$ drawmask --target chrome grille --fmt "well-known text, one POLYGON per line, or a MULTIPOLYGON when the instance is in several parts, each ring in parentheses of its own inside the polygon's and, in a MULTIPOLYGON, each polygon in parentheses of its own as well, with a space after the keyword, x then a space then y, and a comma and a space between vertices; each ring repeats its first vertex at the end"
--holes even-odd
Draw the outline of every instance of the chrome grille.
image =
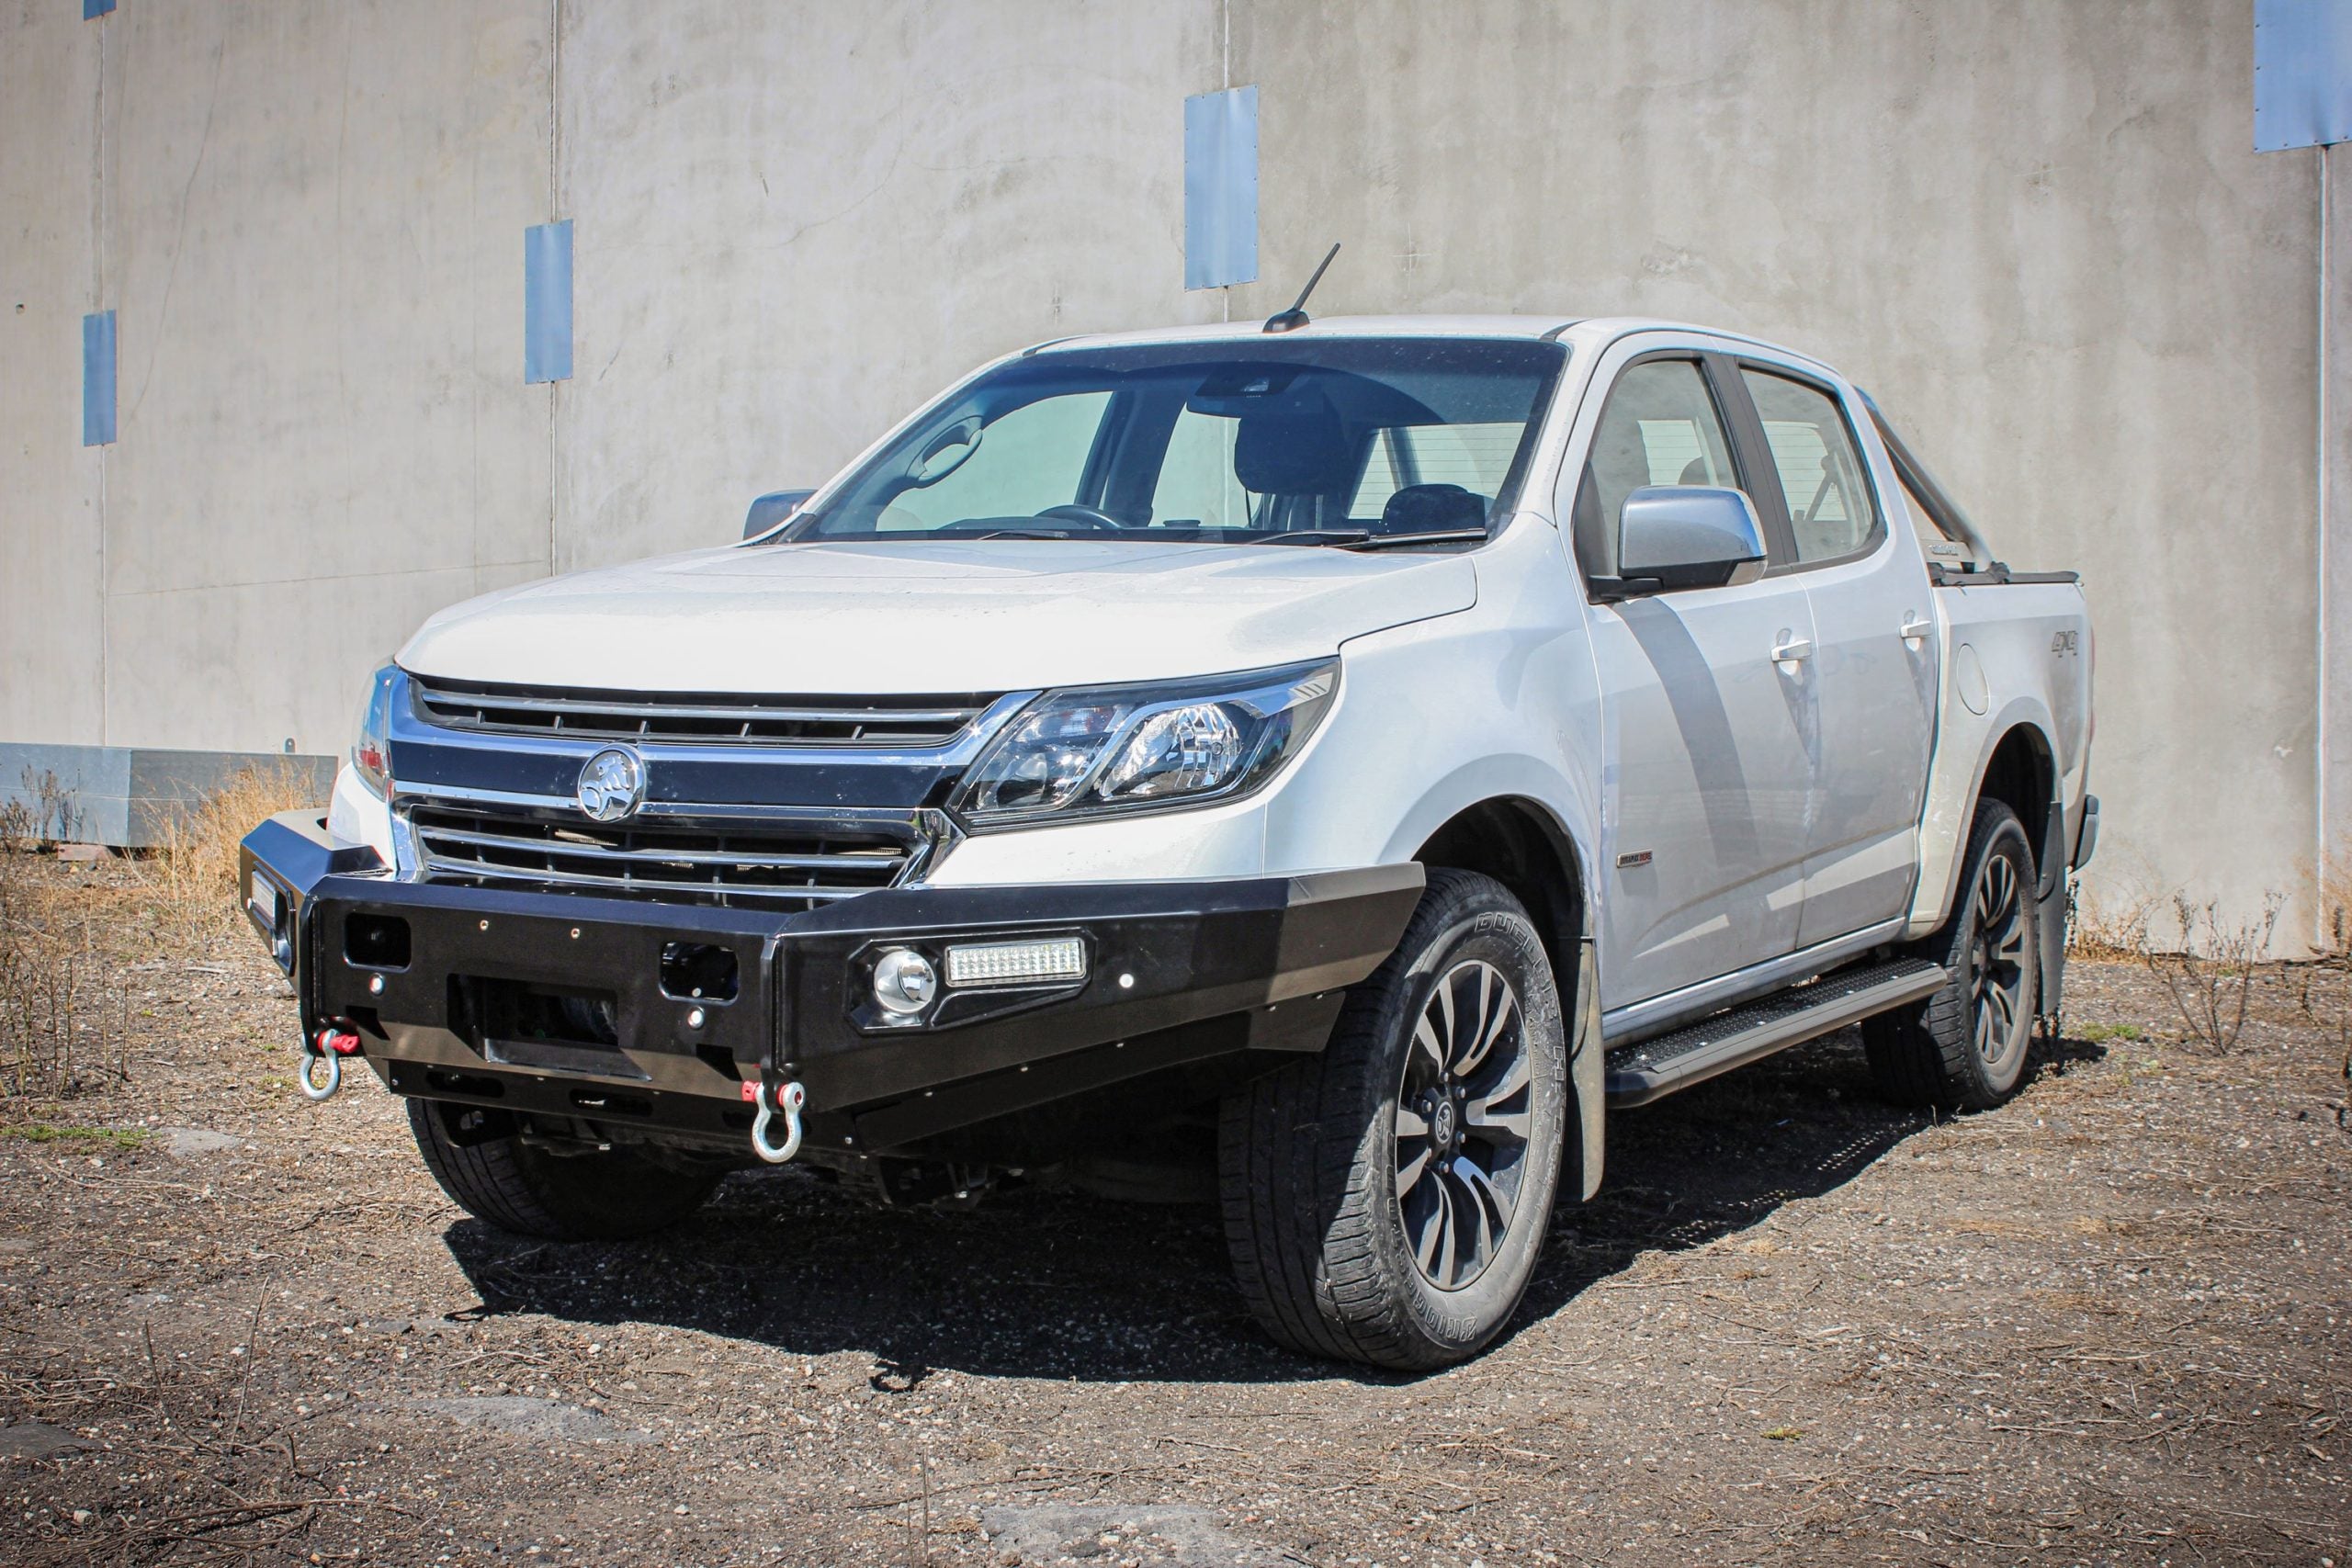
POLYGON ((913 821, 866 829, 842 829, 832 825, 709 820, 639 820, 612 826, 431 801, 408 807, 408 823, 427 879, 511 888, 592 893, 709 905, 802 909, 890 886, 906 873, 922 840, 913 821))
POLYGON ((777 697, 719 694, 650 694, 484 685, 415 678, 412 682, 418 716, 432 725, 458 730, 592 740, 620 740, 680 744, 935 748, 950 744, 997 699, 978 694, 944 696, 777 697))

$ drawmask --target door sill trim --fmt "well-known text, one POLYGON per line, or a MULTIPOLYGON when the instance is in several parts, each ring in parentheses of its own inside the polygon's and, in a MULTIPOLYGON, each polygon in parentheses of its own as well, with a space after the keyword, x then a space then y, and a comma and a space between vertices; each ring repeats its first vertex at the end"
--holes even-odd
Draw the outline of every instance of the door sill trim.
POLYGON ((1603 1041, 1611 1045, 1662 1032, 1754 998, 1812 978, 1860 952, 1898 938, 1905 926, 1905 918, 1898 916, 1860 931, 1709 980, 1605 1011, 1602 1020, 1603 1041))

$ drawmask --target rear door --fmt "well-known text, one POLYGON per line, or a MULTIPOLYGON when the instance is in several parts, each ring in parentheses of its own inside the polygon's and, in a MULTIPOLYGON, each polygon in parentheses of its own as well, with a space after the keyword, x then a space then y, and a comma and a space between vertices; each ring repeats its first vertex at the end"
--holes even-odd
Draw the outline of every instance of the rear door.
MULTIPOLYGON (((1801 586, 1770 578, 1747 585, 1663 593, 1589 607, 1607 736, 1600 871, 1605 875, 1602 1004, 1611 1009, 1646 999, 1790 953, 1796 946, 1811 775, 1811 708, 1804 665, 1774 655, 1804 647, 1814 635, 1801 586)), ((1562 499, 1586 576, 1614 575, 1619 511, 1630 491, 1649 484, 1728 485, 1753 491, 1737 459, 1724 406, 1739 392, 1696 346, 1634 354, 1598 378, 1611 388, 1579 468, 1563 476, 1562 499)))
POLYGON ((1880 487, 1894 482, 1883 459, 1862 443, 1867 416, 1834 384, 1794 366, 1742 355, 1736 372, 1745 405, 1736 420, 1751 467, 1762 470, 1753 493, 1779 558, 1766 581, 1804 592, 1815 631, 1809 680, 1819 711, 1814 734, 1798 945, 1810 947, 1904 914, 1917 874, 1919 822, 1932 744, 1939 653, 1926 564, 1907 530, 1890 529, 1880 487))

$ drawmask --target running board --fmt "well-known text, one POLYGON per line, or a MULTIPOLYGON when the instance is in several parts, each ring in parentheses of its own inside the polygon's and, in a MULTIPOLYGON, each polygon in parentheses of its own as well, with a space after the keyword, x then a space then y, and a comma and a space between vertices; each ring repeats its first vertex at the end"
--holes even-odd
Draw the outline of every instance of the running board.
POLYGON ((1640 1105, 1875 1014, 1928 997, 1942 987, 1950 978, 1945 968, 1919 958, 1860 964, 1653 1039, 1611 1051, 1607 1060, 1607 1103, 1613 1108, 1640 1105))

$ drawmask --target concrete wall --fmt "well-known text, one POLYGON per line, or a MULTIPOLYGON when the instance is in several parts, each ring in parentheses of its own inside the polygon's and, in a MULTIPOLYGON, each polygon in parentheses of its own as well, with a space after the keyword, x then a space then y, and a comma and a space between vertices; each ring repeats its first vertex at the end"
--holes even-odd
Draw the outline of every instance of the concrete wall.
POLYGON ((0 739, 266 751, 340 750, 369 670, 435 606, 548 569, 551 532, 548 394, 521 385, 521 229, 548 204, 548 8, 535 0, 403 6, 129 5, 94 23, 60 0, 17 0, 0 45, 0 207, 7 220, 0 273, 11 288, 0 397, 10 441, 0 452, 1 651, 0 739), (101 307, 118 310, 119 440, 110 447, 80 446, 80 314, 101 307))
MULTIPOLYGON (((2329 817, 2352 810, 2352 553, 2337 547, 2324 651, 2317 491, 2318 155, 2251 152, 2251 9, 2206 0, 2053 6, 2027 0, 1595 0, 1591 3, 967 0, 894 4, 447 0, 264 6, 137 0, 90 24, 70 0, 11 0, 0 44, 0 739, 320 751, 340 746, 367 668, 433 605, 537 572, 730 538, 750 494, 820 479, 914 401, 986 355, 1067 332, 1264 314, 1284 303, 1330 240, 1347 243, 1317 308, 1658 313, 1747 330, 1818 352, 1870 385, 2013 561, 2084 569, 2099 618, 2097 786, 2109 807, 2095 894, 2111 904, 2182 888, 2251 911, 2272 887, 2295 897, 2289 931, 2315 929, 2323 716, 2333 737, 2329 817), (1261 284, 1182 291, 1181 98, 1245 82, 1261 88, 1261 284), (575 222, 575 376, 550 388, 522 384, 522 229, 554 217, 575 222), (79 314, 106 306, 121 313, 121 440, 79 447, 79 314)), ((2334 366, 2339 535, 2352 500, 2352 373, 2334 366)), ((2337 171, 2337 251, 2352 250, 2352 177, 2337 171)))

